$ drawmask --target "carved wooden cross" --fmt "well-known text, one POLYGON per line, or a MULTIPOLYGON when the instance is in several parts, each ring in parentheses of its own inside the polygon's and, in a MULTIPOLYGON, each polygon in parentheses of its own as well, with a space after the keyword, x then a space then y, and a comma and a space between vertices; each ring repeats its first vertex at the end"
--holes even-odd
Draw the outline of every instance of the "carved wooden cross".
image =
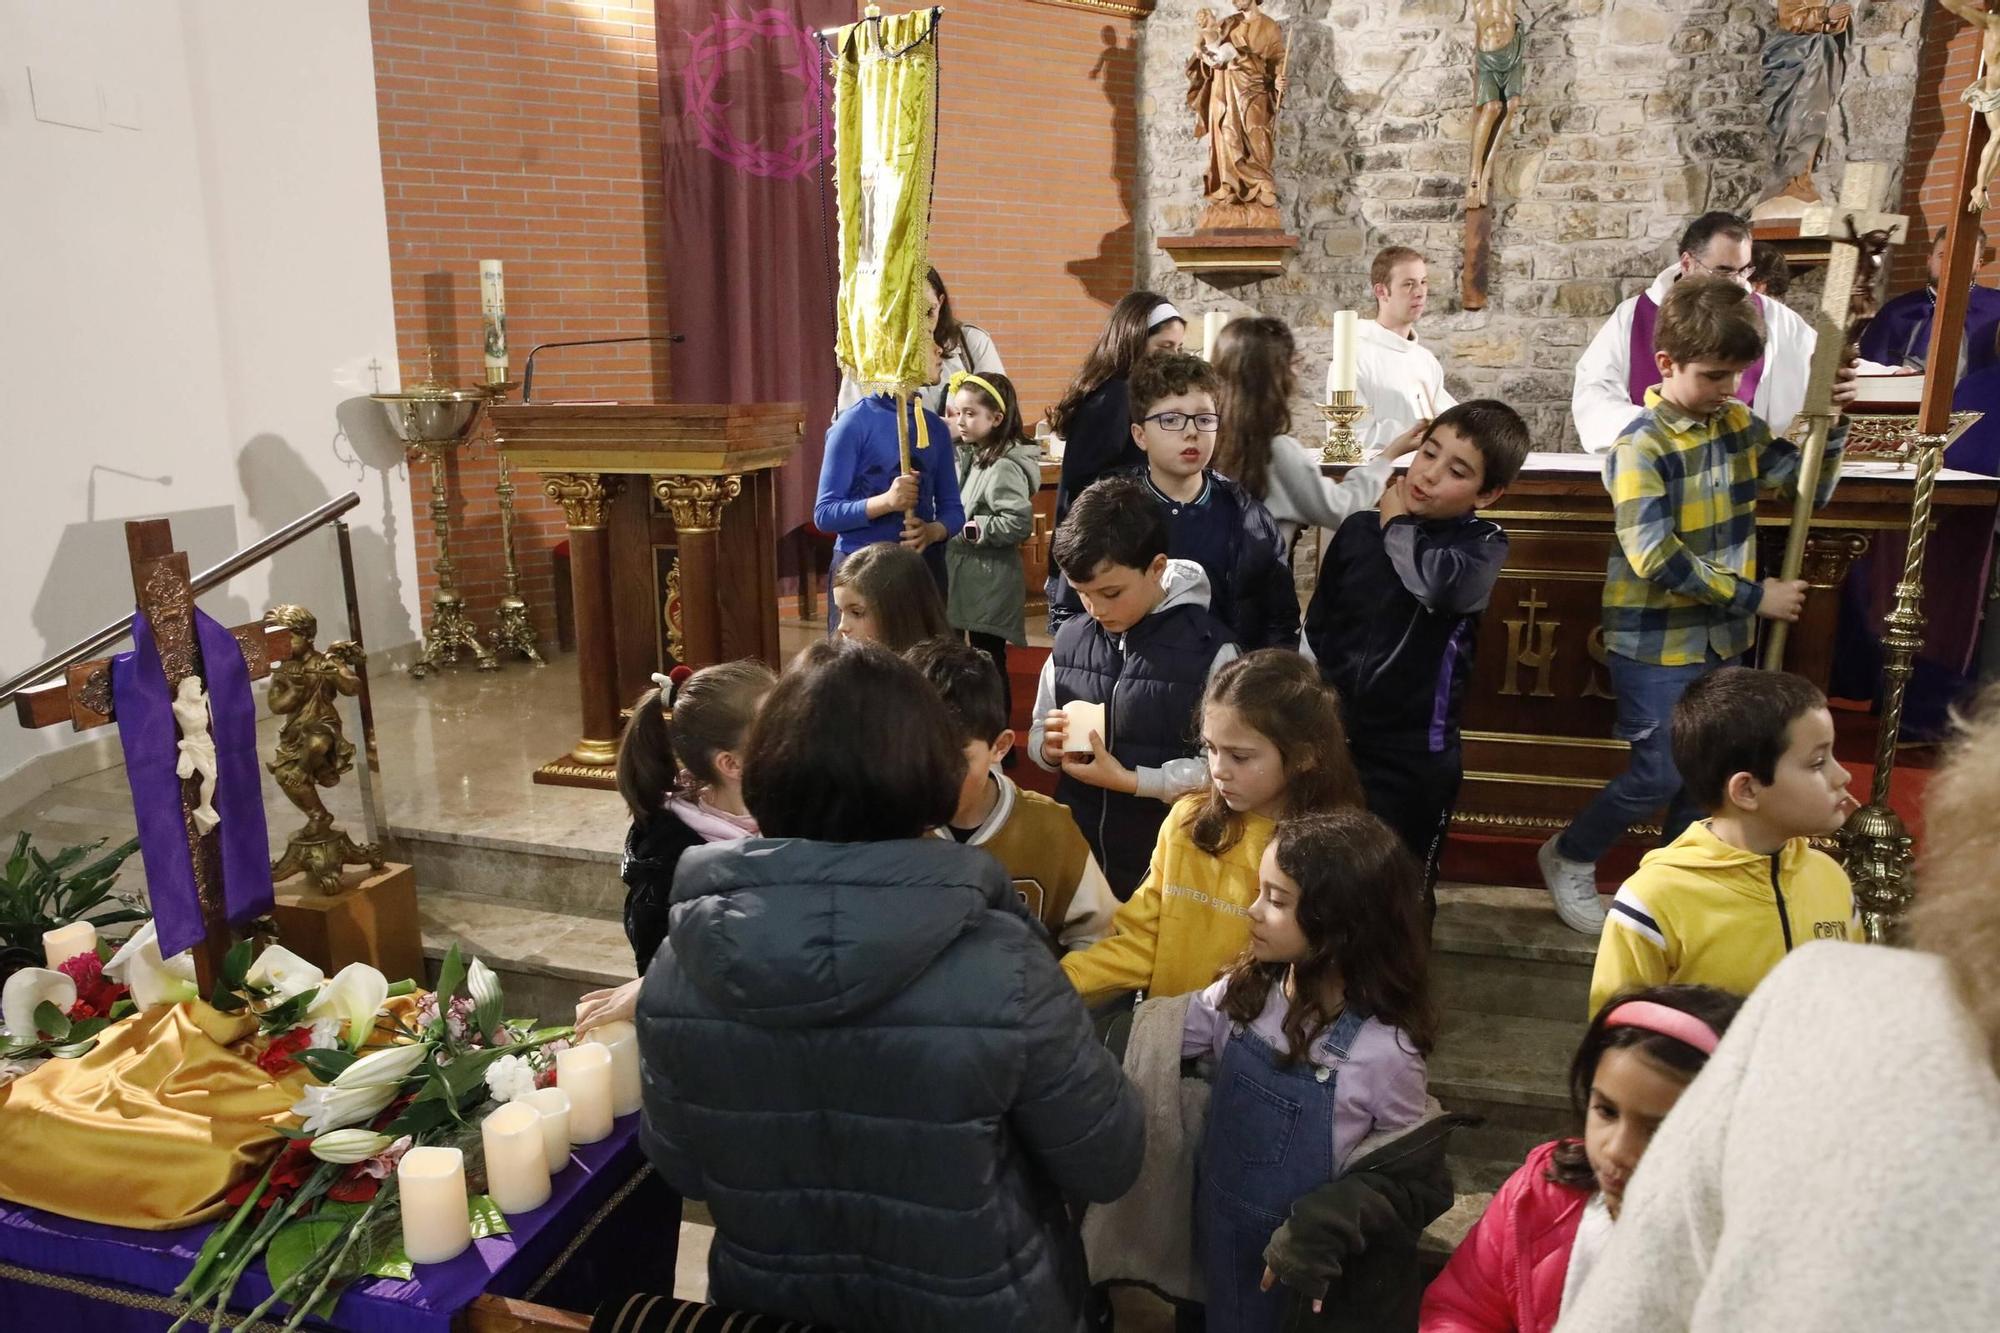
MULTIPOLYGON (((1879 210, 1887 190, 1888 169, 1879 163, 1848 163, 1836 205, 1816 204, 1805 211, 1798 224, 1801 237, 1825 237, 1831 244, 1820 303, 1808 315, 1816 336, 1804 407, 1811 431, 1801 453, 1797 493, 1779 578, 1795 581, 1800 576, 1828 435, 1838 413, 1832 398, 1837 376, 1863 326, 1875 311, 1875 275, 1888 245, 1905 239, 1908 218, 1879 210)), ((1761 663, 1766 669, 1781 669, 1788 630, 1787 621, 1766 622, 1761 663)))
MULTIPOLYGON (((186 553, 174 550, 169 522, 160 519, 130 522, 125 525, 135 602, 152 626, 170 695, 188 675, 204 676, 193 616, 194 602, 186 553)), ((67 722, 77 731, 115 723, 108 658, 72 665, 64 678, 24 690, 16 699, 17 718, 24 727, 37 728, 67 722)), ((204 929, 195 957, 198 983, 204 996, 210 993, 232 939, 223 901, 220 846, 216 829, 198 835, 191 814, 199 802, 199 776, 182 780, 181 800, 204 929)), ((291 655, 294 643, 289 631, 258 624, 231 629, 253 681, 267 675, 272 664, 291 655)))

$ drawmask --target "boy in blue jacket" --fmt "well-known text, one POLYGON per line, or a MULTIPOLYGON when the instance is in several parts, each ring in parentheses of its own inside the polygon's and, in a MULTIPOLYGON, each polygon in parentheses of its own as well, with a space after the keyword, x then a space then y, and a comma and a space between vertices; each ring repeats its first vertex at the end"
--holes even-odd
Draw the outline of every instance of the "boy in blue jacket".
POLYGON ((1394 828, 1425 867, 1426 895, 1433 908, 1439 856, 1462 776, 1459 728, 1478 626, 1508 551, 1507 537, 1498 525, 1479 516, 1516 476, 1529 450, 1529 432, 1519 415, 1504 403, 1488 399, 1458 404, 1439 415, 1428 429, 1406 472, 1384 491, 1378 510, 1359 510, 1343 522, 1328 545, 1304 630, 1324 680, 1339 692, 1353 758, 1372 812, 1394 828))

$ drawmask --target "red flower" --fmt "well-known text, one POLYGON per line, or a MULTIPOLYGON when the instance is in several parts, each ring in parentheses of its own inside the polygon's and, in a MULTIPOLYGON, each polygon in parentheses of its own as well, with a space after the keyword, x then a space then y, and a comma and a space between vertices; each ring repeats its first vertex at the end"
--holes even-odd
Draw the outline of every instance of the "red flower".
POLYGON ((88 999, 79 996, 78 1000, 72 1005, 66 1016, 72 1022, 96 1018, 105 1016, 98 1012, 88 999))
POLYGON ((73 1020, 108 1016, 112 1005, 127 994, 127 989, 103 975, 101 961, 95 952, 84 952, 62 962, 57 969, 71 978, 77 987, 78 999, 68 1016, 73 1020))
POLYGON ((371 1201, 379 1191, 381 1183, 379 1179, 359 1172, 358 1165, 341 1176, 327 1191, 327 1197, 335 1202, 350 1203, 365 1203, 371 1201))
MULTIPOLYGON (((289 1140, 272 1166, 268 1186, 259 1201, 259 1209, 267 1208, 290 1197, 311 1175, 319 1163, 311 1156, 309 1140, 289 1140)), ((238 1208, 247 1200, 257 1183, 256 1179, 247 1179, 234 1186, 225 1197, 225 1203, 238 1208)))
POLYGON ((300 1063, 291 1057, 308 1046, 311 1040, 310 1027, 300 1027, 293 1030, 275 1039, 256 1060, 259 1067, 275 1077, 282 1076, 300 1063))

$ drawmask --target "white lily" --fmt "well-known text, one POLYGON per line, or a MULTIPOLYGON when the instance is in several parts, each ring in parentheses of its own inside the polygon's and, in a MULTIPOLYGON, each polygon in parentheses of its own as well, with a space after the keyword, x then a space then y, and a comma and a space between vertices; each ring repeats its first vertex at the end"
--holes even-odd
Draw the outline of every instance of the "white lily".
POLYGON ((326 976, 319 967, 282 946, 272 945, 264 949, 249 969, 246 980, 252 985, 274 991, 278 1000, 286 1000, 323 984, 326 976))
POLYGON ((38 1035, 34 1013, 42 1002, 52 1003, 65 1015, 78 999, 75 981, 62 972, 46 968, 29 967, 21 969, 9 977, 0 991, 0 1021, 13 1038, 32 1040, 38 1035))
POLYGON ((397 1085, 421 1064, 431 1048, 428 1043, 410 1043, 393 1046, 373 1052, 350 1065, 335 1078, 332 1085, 337 1088, 363 1087, 382 1084, 397 1085))
POLYGON ((503 1000, 502 986, 495 972, 479 958, 475 957, 468 963, 466 975, 467 992, 474 1003, 475 1021, 482 1039, 490 1039, 494 1030, 500 1023, 503 1000))
POLYGON ((391 1146, 393 1140, 387 1135, 359 1128, 346 1128, 322 1134, 312 1140, 310 1147, 311 1154, 321 1161, 349 1166, 377 1156, 391 1146))
POLYGON ((198 993, 192 952, 184 951, 169 959, 162 959, 154 921, 148 920, 126 942, 103 967, 104 974, 128 987, 134 1006, 143 1010, 162 1004, 173 1004, 196 998, 198 993))
POLYGON ((300 1100, 290 1110, 304 1120, 303 1132, 314 1136, 369 1120, 386 1107, 397 1093, 396 1084, 382 1084, 345 1088, 314 1084, 306 1087, 300 1100))
POLYGON ((367 964, 356 962, 346 966, 321 988, 307 1011, 307 1018, 334 1017, 345 1025, 345 1039, 349 1049, 358 1049, 372 1031, 378 1014, 387 997, 388 981, 379 970, 367 964))

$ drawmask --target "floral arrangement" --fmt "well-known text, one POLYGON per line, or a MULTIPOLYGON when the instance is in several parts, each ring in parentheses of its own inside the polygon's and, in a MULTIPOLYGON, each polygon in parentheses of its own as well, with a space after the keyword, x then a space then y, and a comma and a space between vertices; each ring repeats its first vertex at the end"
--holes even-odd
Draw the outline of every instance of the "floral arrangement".
MULTIPOLYGON (((301 1066, 315 1079, 292 1109, 302 1126, 274 1131, 289 1140, 260 1179, 243 1184, 228 1200, 237 1210, 213 1232, 175 1294, 189 1302, 174 1331, 207 1312, 209 1329, 219 1329, 241 1275, 261 1257, 273 1290, 269 1298, 237 1323, 252 1326, 281 1300, 291 1306, 284 1330, 296 1329, 308 1315, 327 1317, 346 1283, 364 1275, 409 1277, 412 1265, 401 1252, 394 1165, 412 1146, 434 1143, 460 1147, 471 1164, 479 1159, 478 1117, 488 1102, 507 1100, 553 1080, 554 1057, 573 1030, 503 1017, 503 994, 496 974, 478 959, 464 960, 455 944, 443 961, 435 991, 408 1004, 386 1007, 391 998, 412 993, 411 983, 392 985, 374 967, 352 963, 329 980, 315 966, 280 946, 269 946, 253 960, 247 941, 231 951, 210 1000, 219 1010, 254 1013, 266 1040, 258 1064, 277 1076, 301 1066)), ((474 1237, 507 1229, 492 1201, 476 1194, 471 1201, 474 1237)))
POLYGON ((103 847, 106 840, 66 847, 48 858, 30 844, 29 833, 22 831, 0 871, 0 981, 25 966, 40 964, 42 934, 68 922, 90 919, 99 929, 148 919, 148 912, 130 897, 114 895, 111 891, 123 862, 138 849, 136 838, 83 865, 86 859, 103 847))

